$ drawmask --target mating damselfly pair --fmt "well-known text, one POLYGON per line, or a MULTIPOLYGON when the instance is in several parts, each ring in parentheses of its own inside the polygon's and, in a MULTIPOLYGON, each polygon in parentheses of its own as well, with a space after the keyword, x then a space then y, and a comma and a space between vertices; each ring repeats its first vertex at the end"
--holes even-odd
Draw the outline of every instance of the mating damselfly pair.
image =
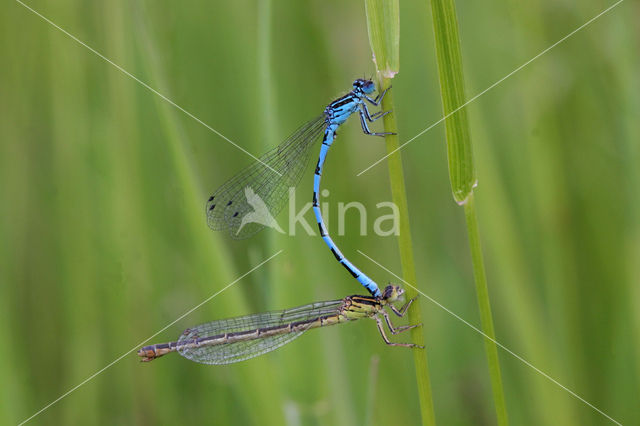
POLYGON ((227 364, 247 359, 273 350, 291 341, 309 329, 351 321, 362 318, 374 318, 385 343, 395 346, 419 347, 410 343, 391 343, 384 332, 382 317, 393 334, 413 328, 418 325, 394 327, 384 307, 388 307, 399 316, 403 316, 413 299, 408 302, 399 310, 393 305, 405 292, 398 286, 388 285, 382 293, 377 284, 345 258, 328 233, 319 206, 320 183, 324 163, 329 149, 337 136, 337 130, 353 113, 358 112, 363 132, 368 135, 381 136, 392 134, 371 132, 367 123, 377 120, 391 111, 382 111, 371 114, 368 109, 367 102, 375 106, 379 105, 388 88, 374 99, 368 96, 376 90, 371 80, 356 79, 350 92, 329 104, 321 115, 305 124, 276 148, 268 152, 224 184, 208 198, 206 209, 209 226, 215 230, 227 230, 236 239, 247 238, 275 222, 274 216, 278 214, 286 202, 289 189, 299 183, 310 157, 310 149, 319 138, 320 134, 324 134, 314 175, 313 194, 313 208, 321 236, 339 263, 370 292, 372 296, 350 296, 343 299, 316 303, 286 310, 213 321, 186 330, 177 342, 146 346, 137 352, 144 362, 174 351, 193 361, 210 364, 227 364))

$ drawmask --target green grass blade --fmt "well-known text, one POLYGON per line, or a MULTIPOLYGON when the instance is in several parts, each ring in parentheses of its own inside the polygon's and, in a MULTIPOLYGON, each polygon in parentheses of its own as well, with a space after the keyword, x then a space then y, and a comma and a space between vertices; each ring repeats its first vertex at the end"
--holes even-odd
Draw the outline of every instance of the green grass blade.
MULTIPOLYGON (((377 87, 381 90, 390 86, 390 77, 398 73, 399 53, 399 18, 397 1, 386 2, 374 0, 365 0, 370 43, 379 78, 377 87), (381 69, 380 64, 386 66, 381 69), (389 64, 395 64, 392 68, 389 64)), ((400 230, 398 241, 401 259, 403 279, 411 283, 417 283, 415 269, 402 160, 401 155, 391 155, 388 160, 389 173, 393 202, 398 207, 400 216, 400 230)), ((423 425, 435 425, 435 416, 429 376, 426 350, 416 349, 413 351, 422 421, 423 425)), ((395 114, 387 114, 384 118, 385 131, 397 134, 385 137, 388 154, 400 148, 395 114)), ((414 303, 408 313, 410 324, 422 323, 420 304, 414 303)), ((426 346, 422 328, 418 327, 411 331, 412 341, 419 345, 426 346)), ((393 94, 390 90, 385 96, 382 103, 382 111, 394 111, 393 94)), ((407 299, 417 296, 417 291, 410 287, 406 287, 407 299)))
MULTIPOLYGON (((465 215, 472 259, 477 296, 481 319, 482 329, 486 336, 485 345, 491 379, 495 408, 498 424, 503 425, 508 424, 508 419, 497 350, 485 269, 480 240, 480 236, 473 194, 473 189, 476 184, 476 175, 466 108, 462 108, 446 119, 445 124, 450 178, 454 199, 464 206, 465 215)), ((445 117, 465 102, 463 70, 455 5, 454 0, 433 0, 431 4, 435 37, 435 45, 439 74, 443 112, 445 117)))
POLYGON ((399 1, 371 0, 365 0, 368 33, 373 54, 373 58, 377 71, 385 78, 391 78, 399 72, 399 1))
MULTIPOLYGON (((441 93, 444 115, 449 114, 465 102, 463 73, 457 21, 454 0, 437 0, 431 2, 435 36, 437 61, 440 79, 441 93)), ((453 114, 445 120, 447 143, 449 171, 452 189, 456 202, 462 204, 471 193, 476 182, 476 173, 474 163, 466 109, 463 108, 453 114)))

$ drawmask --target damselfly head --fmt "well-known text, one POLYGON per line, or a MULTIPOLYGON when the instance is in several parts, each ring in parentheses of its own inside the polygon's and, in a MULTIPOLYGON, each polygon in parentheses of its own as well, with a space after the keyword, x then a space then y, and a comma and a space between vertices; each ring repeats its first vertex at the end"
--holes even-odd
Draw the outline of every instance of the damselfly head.
POLYGON ((404 289, 397 285, 389 284, 389 285, 385 287, 385 289, 383 293, 383 299, 387 300, 389 302, 394 302, 398 300, 402 297, 404 293, 404 289))
POLYGON ((371 80, 361 79, 356 79, 353 84, 354 91, 355 90, 359 90, 366 94, 369 94, 375 91, 375 85, 371 80))

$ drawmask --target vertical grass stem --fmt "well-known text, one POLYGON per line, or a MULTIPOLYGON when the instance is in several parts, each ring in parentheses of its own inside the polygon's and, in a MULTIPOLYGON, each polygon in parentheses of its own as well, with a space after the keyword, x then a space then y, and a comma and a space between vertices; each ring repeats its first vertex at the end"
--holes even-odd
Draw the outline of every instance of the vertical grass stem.
MULTIPOLYGON (((365 0, 369 38, 378 77, 378 87, 381 91, 390 86, 391 78, 399 71, 399 1, 365 0)), ((403 278, 408 282, 417 283, 413 253, 402 159, 401 155, 393 155, 388 158, 389 175, 393 201, 400 211, 400 232, 398 240, 403 278)), ((422 425, 435 425, 435 417, 429 375, 426 349, 414 349, 413 353, 419 397, 422 421, 422 425)), ((384 118, 385 131, 396 133, 385 137, 387 152, 393 152, 399 148, 398 132, 395 114, 387 114, 384 118)), ((420 304, 414 303, 408 313, 410 324, 422 323, 420 304)), ((424 331, 420 326, 411 330, 412 342, 425 347, 424 331)), ((393 93, 388 91, 382 102, 382 111, 394 111, 393 93)), ((406 288, 407 299, 415 297, 418 293, 412 288, 406 288)))
MULTIPOLYGON (((449 172, 453 195, 456 202, 464 207, 479 308, 483 332, 493 340, 485 339, 485 348, 487 356, 498 425, 508 425, 508 419, 497 351, 487 283, 475 205, 473 190, 477 183, 469 126, 466 110, 464 107, 445 120, 449 172)), ((465 103, 464 82, 458 25, 454 0, 431 0, 436 52, 440 83, 443 112, 445 116, 465 103)))

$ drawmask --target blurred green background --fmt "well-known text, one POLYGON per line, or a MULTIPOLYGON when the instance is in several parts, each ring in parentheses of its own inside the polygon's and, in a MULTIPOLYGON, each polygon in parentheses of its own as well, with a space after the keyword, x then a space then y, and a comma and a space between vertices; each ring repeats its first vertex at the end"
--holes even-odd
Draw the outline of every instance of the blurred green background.
MULTIPOLYGON (((0 204, 0 401, 0 424, 15 424, 30 416, 280 249, 283 253, 153 339, 152 343, 173 340, 188 326, 215 319, 362 293, 362 289, 335 261, 322 241, 298 228, 295 238, 268 231, 240 243, 207 228, 203 209, 208 194, 252 159, 19 4, 7 1, 0 16, 0 204)), ((627 1, 468 106, 478 166, 477 200, 497 335, 500 342, 623 424, 640 424, 640 345, 640 111, 638 3, 627 1)), ((352 79, 373 73, 362 2, 321 1, 176 3, 168 1, 28 1, 28 5, 257 156, 275 144, 350 87, 352 79)), ((231 366, 204 366, 173 356, 143 365, 132 352, 31 421, 35 424, 418 424, 419 415, 413 366, 408 350, 384 346, 372 321, 312 331, 274 353, 231 366)), ((438 126, 403 149, 419 288, 473 324, 479 323, 462 209, 453 203, 448 180, 443 126, 438 126)), ((601 1, 508 1, 458 2, 468 97, 481 91, 613 3, 601 1)), ((354 175, 385 154, 383 141, 363 135, 355 119, 345 126, 328 159, 324 187, 330 190, 329 228, 336 234, 337 202, 362 201, 368 208, 368 236, 359 236, 357 214, 349 214, 346 235, 335 239, 346 255, 381 284, 394 278, 358 253, 358 248, 397 273, 401 270, 395 238, 373 235, 376 203, 391 200, 385 163, 358 178, 354 175)), ((493 424, 494 416, 482 337, 423 297, 422 301, 436 416, 441 425, 493 424)), ((401 70, 393 84, 401 141, 406 141, 442 116, 428 2, 401 2, 401 70)), ((605 418, 505 352, 500 353, 511 424, 610 425, 605 418)), ((312 175, 309 169, 295 196, 299 207, 310 200, 312 175)), ((286 230, 286 210, 277 219, 286 230)))

